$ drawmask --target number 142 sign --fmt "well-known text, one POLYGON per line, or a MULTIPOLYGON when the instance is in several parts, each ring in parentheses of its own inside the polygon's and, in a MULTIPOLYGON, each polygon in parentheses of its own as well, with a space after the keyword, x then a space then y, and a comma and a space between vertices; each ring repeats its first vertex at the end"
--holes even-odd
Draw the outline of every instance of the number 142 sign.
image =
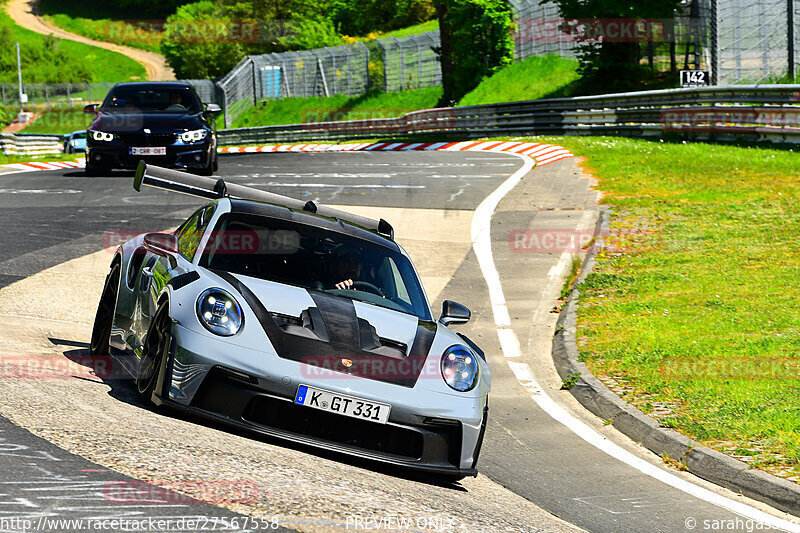
POLYGON ((706 70, 680 70, 680 82, 682 87, 690 87, 705 86, 709 85, 709 72, 706 70))

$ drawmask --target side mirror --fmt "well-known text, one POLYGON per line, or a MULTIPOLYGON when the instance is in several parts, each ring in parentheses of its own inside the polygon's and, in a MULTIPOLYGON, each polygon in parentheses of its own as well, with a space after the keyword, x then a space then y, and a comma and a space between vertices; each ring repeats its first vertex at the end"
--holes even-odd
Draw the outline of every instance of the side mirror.
POLYGON ((89 104, 84 107, 83 112, 87 114, 97 115, 98 111, 97 111, 99 104, 89 104))
POLYGON ((470 320, 471 314, 470 310, 466 307, 454 301, 449 300, 445 300, 442 305, 442 313, 439 320, 443 325, 448 326, 452 324, 462 324, 466 323, 470 320))
POLYGON ((222 110, 220 106, 218 104, 214 103, 209 103, 205 105, 205 110, 209 113, 220 113, 222 110))
POLYGON ((145 249, 157 255, 170 259, 170 263, 172 264, 178 252, 178 240, 174 235, 162 233, 149 233, 144 236, 143 241, 145 249))

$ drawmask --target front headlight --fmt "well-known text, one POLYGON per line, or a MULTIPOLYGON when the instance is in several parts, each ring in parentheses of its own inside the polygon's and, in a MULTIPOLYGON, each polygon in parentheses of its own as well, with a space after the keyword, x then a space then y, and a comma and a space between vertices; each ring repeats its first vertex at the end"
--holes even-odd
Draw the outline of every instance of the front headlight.
POLYGON ((223 336, 233 336, 240 330, 243 323, 243 314, 240 305, 228 292, 218 288, 205 290, 198 298, 196 308, 198 319, 212 333, 223 336))
POLYGON ((197 130, 187 131, 180 134, 180 139, 186 143, 200 141, 206 138, 208 134, 208 130, 204 129, 199 129, 197 130))
POLYGON ((453 389, 460 392, 465 392, 474 388, 478 380, 479 370, 479 366, 475 356, 466 346, 454 345, 447 349, 444 354, 441 361, 441 373, 446 383, 453 389))
POLYGON ((92 131, 91 134, 93 139, 97 141, 110 142, 114 140, 114 135, 110 133, 107 133, 99 131, 92 131))

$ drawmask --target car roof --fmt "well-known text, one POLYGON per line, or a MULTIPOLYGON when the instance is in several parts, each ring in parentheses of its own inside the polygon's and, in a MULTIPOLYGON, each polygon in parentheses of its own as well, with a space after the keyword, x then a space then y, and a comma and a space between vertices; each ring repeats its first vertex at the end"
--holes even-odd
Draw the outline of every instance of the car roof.
POLYGON ((138 88, 136 87, 146 88, 150 87, 155 88, 177 87, 186 88, 192 88, 191 84, 184 82, 179 82, 175 81, 169 82, 154 82, 147 81, 145 82, 126 82, 118 83, 113 87, 122 87, 120 86, 138 88))
POLYGON ((253 214, 321 228, 330 231, 344 234, 351 237, 386 247, 399 253, 399 246, 393 241, 381 235, 350 222, 335 218, 328 217, 303 211, 289 209, 283 206, 249 200, 230 198, 231 213, 253 214))

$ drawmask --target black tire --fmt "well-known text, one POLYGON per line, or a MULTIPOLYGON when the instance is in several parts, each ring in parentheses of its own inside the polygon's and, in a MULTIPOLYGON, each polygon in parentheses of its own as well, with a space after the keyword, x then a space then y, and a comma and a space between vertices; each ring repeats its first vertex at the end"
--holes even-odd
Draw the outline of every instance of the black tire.
POLYGON ((217 172, 219 169, 219 165, 218 156, 215 151, 213 158, 213 162, 212 169, 213 172, 217 172))
POLYGON ((90 344, 90 351, 91 355, 101 355, 105 356, 110 354, 110 335, 115 312, 120 281, 120 264, 115 262, 106 278, 103 291, 100 300, 96 314, 90 344))
POLYGON ((85 177, 98 177, 104 175, 104 170, 90 165, 89 165, 87 161, 85 168, 85 177))
POLYGON ((210 156, 206 166, 202 168, 197 170, 197 173, 202 176, 209 176, 213 175, 214 171, 214 165, 213 156, 210 156))
POLYGON ((171 330, 171 320, 169 316, 169 305, 165 303, 159 306, 151 323, 145 339, 141 358, 139 362, 136 380, 137 390, 141 400, 147 403, 152 402, 152 395, 158 382, 161 369, 165 360, 168 356, 172 341, 171 330))

